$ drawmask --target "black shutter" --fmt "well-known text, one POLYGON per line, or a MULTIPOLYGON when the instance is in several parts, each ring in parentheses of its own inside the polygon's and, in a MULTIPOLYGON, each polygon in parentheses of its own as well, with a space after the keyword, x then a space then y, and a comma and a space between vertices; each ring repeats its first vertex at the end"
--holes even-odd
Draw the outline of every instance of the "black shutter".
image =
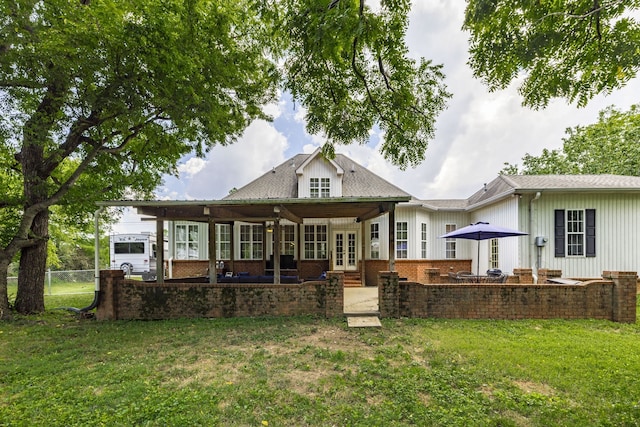
POLYGON ((596 213, 595 209, 585 209, 586 219, 586 257, 596 257, 596 213))
POLYGON ((565 257, 565 210, 555 210, 555 233, 554 237, 555 253, 555 257, 565 257))

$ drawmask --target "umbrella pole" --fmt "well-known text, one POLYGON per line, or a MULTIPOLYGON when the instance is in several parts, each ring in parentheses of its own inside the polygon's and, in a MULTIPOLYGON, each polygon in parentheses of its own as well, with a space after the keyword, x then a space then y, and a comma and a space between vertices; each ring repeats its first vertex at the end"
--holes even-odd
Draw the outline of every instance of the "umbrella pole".
POLYGON ((479 275, 479 261, 480 247, 479 249, 480 240, 478 240, 477 243, 477 271, 476 280, 478 284, 480 282, 479 275))

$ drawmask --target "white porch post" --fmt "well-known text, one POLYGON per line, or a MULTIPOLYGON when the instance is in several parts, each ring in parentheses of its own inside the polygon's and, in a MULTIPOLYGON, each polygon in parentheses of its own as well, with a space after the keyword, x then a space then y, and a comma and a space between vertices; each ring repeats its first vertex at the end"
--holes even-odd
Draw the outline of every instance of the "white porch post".
POLYGON ((164 268, 164 221, 158 218, 156 222, 156 281, 159 285, 164 283, 164 277, 165 273, 164 268))
POLYGON ((389 215, 389 233, 388 238, 389 244, 388 248, 389 252, 389 271, 395 271, 395 204, 390 204, 389 215))
POLYGON ((217 283, 217 269, 216 238, 216 225, 215 220, 210 218, 208 224, 208 241, 209 263, 209 283, 213 284, 217 283))

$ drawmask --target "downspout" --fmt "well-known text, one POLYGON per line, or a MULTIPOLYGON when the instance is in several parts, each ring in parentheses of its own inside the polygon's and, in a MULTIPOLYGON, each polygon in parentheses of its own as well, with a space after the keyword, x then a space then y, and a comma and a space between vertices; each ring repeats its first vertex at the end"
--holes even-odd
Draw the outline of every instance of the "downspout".
POLYGON ((62 307, 62 308, 76 313, 83 314, 96 308, 98 304, 100 289, 99 250, 99 216, 103 209, 103 207, 99 207, 94 213, 95 240, 94 243, 94 299, 92 303, 88 306, 80 309, 72 307, 62 307))
POLYGON ((97 307, 98 303, 99 296, 100 290, 100 270, 99 243, 100 239, 99 226, 99 216, 103 209, 102 206, 95 211, 94 216, 94 231, 95 235, 94 246, 94 299, 92 303, 88 306, 80 309, 80 312, 86 312, 93 309, 97 307))
MULTIPOLYGON (((541 192, 538 191, 529 203, 529 228, 530 238, 533 238, 535 243, 536 232, 534 232, 533 227, 534 220, 533 219, 534 208, 534 204, 541 196, 541 192)), ((532 269, 533 278, 535 284, 537 282, 538 267, 535 258, 536 255, 534 249, 535 244, 530 241, 529 252, 530 265, 532 269)))

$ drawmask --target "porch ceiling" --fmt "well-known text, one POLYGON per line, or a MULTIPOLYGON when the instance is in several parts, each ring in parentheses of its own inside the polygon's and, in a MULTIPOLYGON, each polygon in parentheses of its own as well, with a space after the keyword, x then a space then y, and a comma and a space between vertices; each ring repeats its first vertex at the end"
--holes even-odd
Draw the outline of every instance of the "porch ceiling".
POLYGON ((360 221, 371 219, 390 211, 396 203, 409 201, 410 197, 381 197, 379 198, 342 198, 320 199, 266 199, 244 200, 211 200, 189 201, 111 201, 99 202, 98 206, 119 206, 136 207, 139 214, 165 220, 185 220, 207 222, 211 219, 217 222, 244 221, 249 222, 261 222, 278 219, 287 219, 300 224, 306 218, 355 218, 360 221))

